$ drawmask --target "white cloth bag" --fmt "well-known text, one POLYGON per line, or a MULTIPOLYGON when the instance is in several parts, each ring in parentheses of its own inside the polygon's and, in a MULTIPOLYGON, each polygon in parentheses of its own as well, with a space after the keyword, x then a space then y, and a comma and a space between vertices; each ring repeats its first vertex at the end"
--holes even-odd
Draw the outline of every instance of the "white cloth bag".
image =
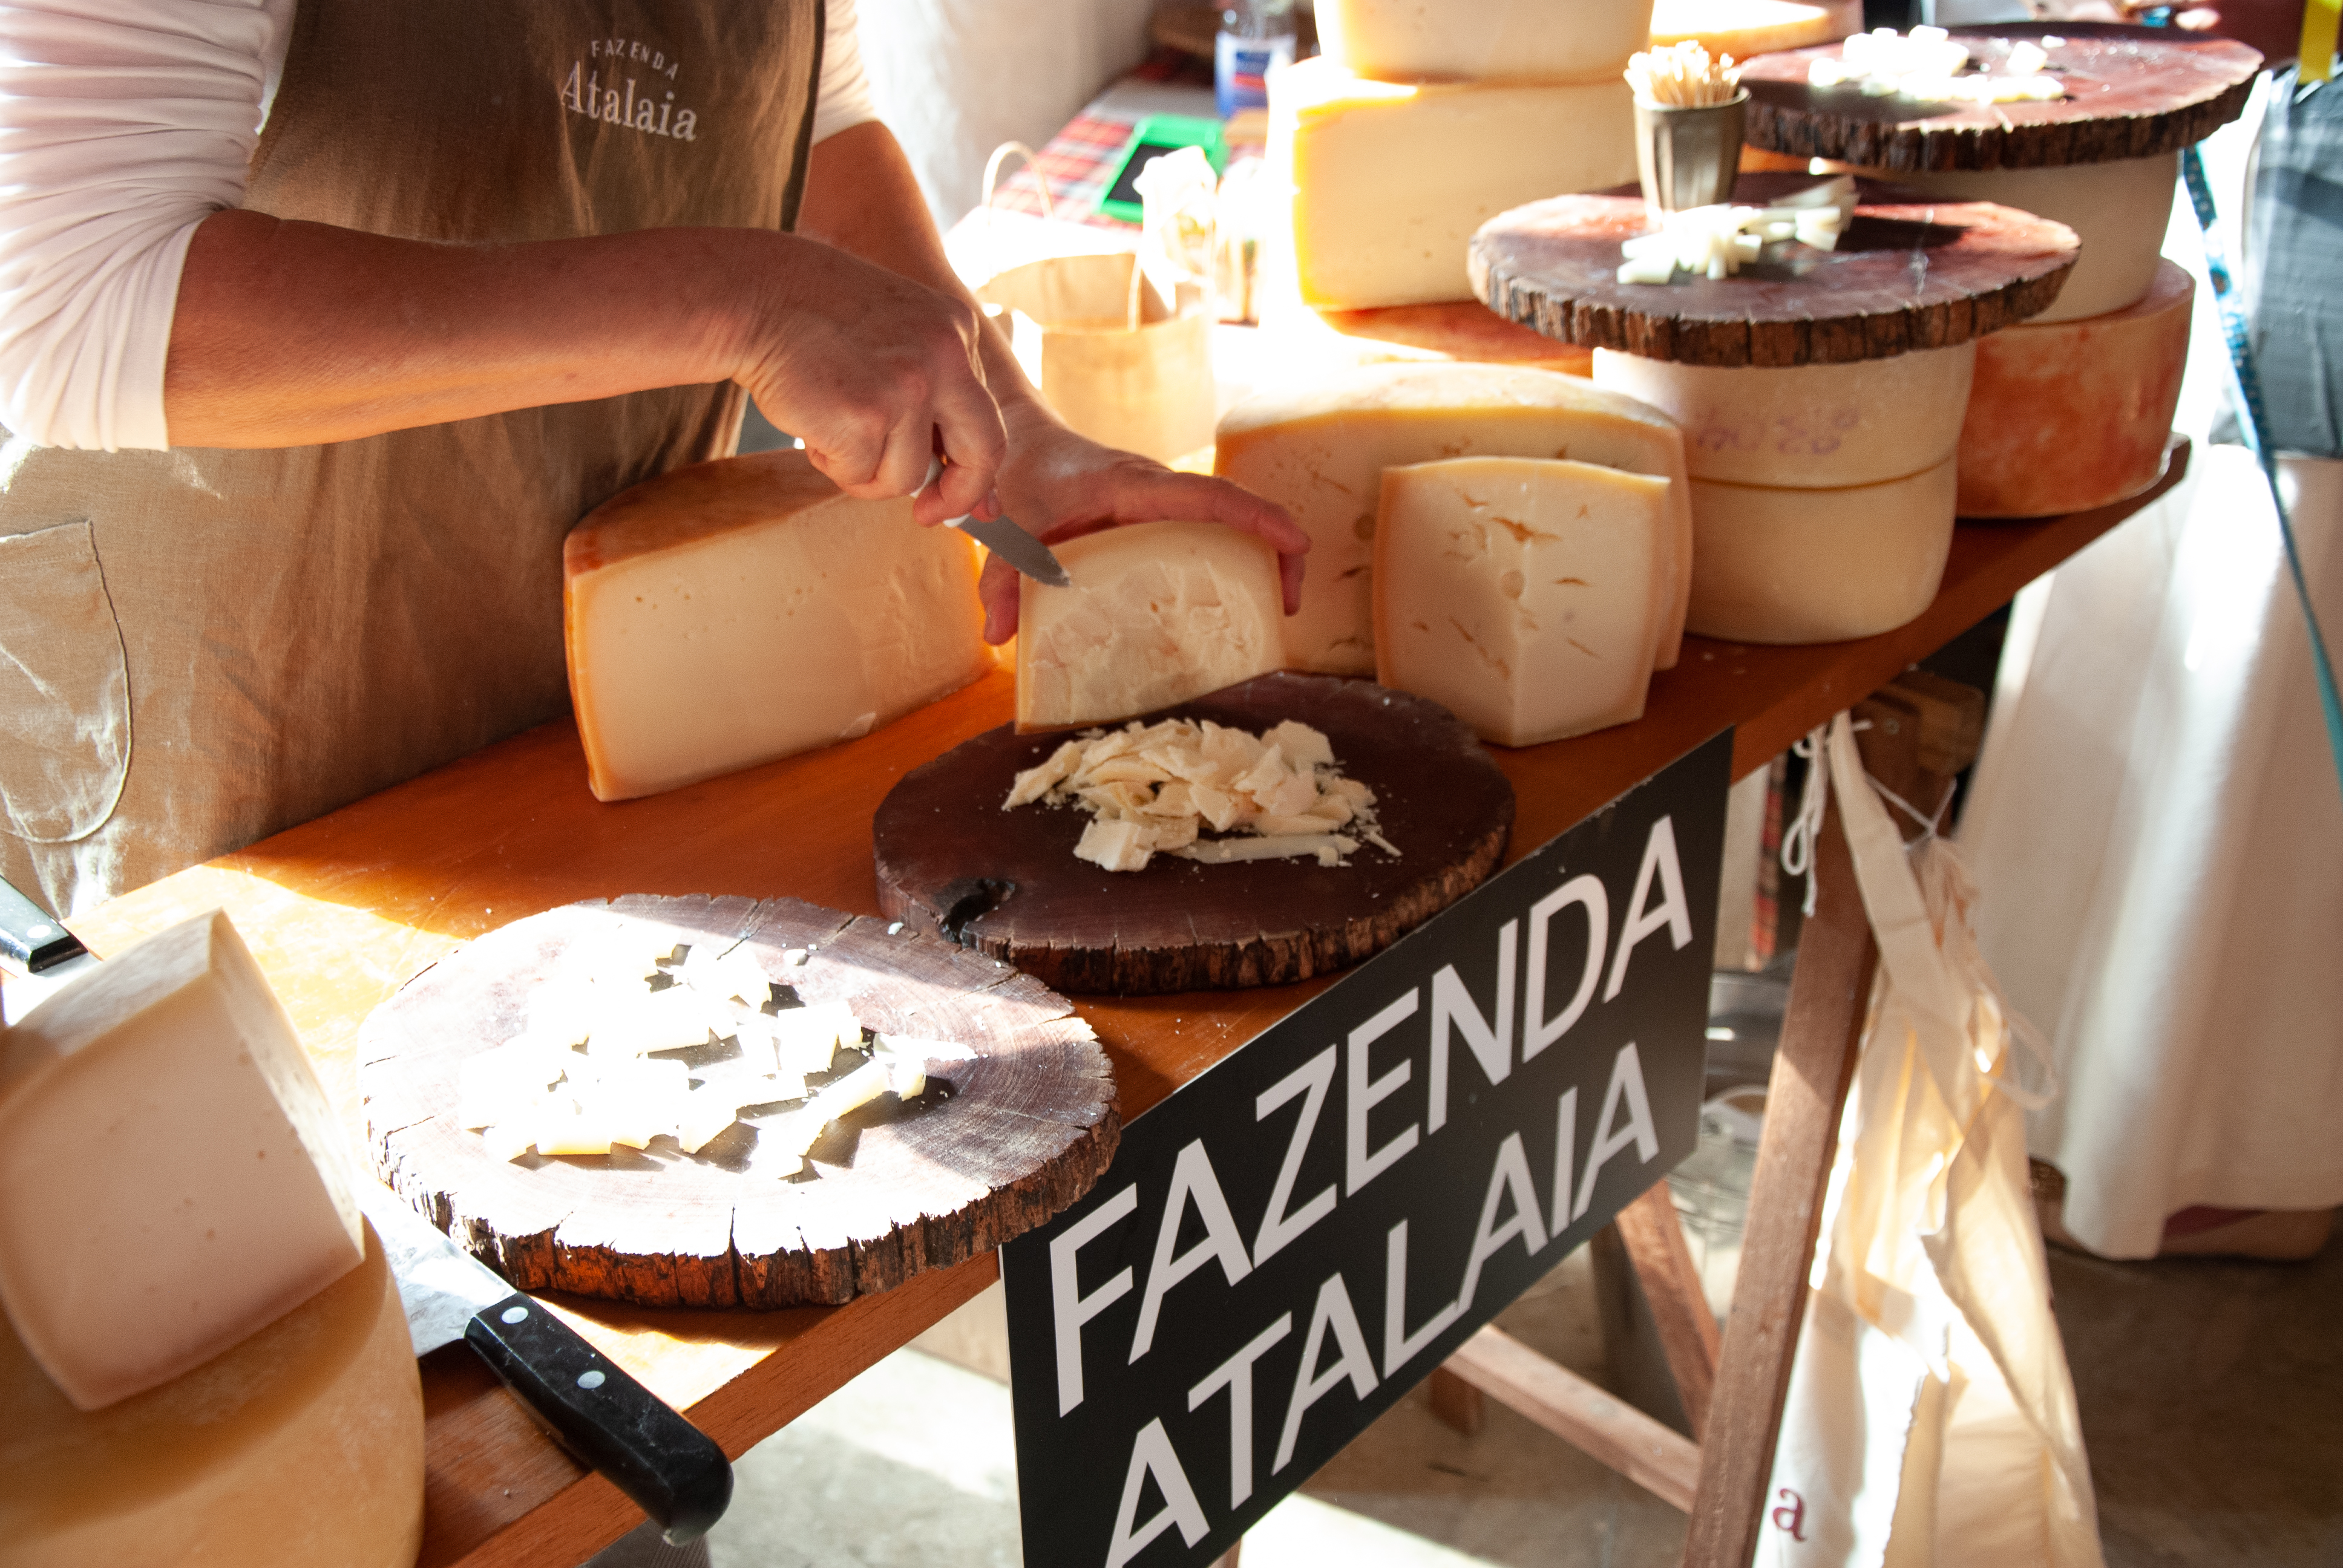
POLYGON ((1955 849, 1933 834, 1909 853, 1862 769, 1846 715, 1832 724, 1826 759, 1882 962, 1830 1183, 1755 1562, 1782 1568, 2097 1568, 2101 1562, 2094 1503, 2071 1381, 2051 1306, 2045 1253, 2028 1192, 2023 1111, 2033 1100, 2016 1082, 2018 1032, 1977 952, 1970 923, 1974 891, 1955 849))

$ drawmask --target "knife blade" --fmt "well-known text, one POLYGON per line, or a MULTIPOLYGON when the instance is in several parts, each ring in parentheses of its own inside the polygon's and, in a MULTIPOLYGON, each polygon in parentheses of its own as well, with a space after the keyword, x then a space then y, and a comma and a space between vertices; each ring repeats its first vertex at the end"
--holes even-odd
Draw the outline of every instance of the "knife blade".
POLYGON ((359 1199, 390 1260, 418 1357, 461 1339, 481 1356, 563 1447, 609 1480, 660 1526, 669 1543, 681 1545, 703 1534, 725 1512, 734 1485, 730 1464, 716 1443, 528 1295, 512 1287, 379 1183, 363 1182, 359 1199))
MULTIPOLYGON (((417 1357, 461 1339, 481 1356, 563 1448, 608 1478, 661 1527, 669 1543, 682 1545, 704 1533, 726 1511, 733 1487, 730 1464, 718 1445, 537 1302, 503 1280, 379 1183, 360 1178, 357 1196, 392 1265, 417 1357)), ((99 959, 6 880, 0 879, 0 956, 12 973, 0 996, 12 1024, 69 980, 99 965, 99 959)))
MULTIPOLYGON (((1048 546, 1005 517, 983 521, 969 515, 949 520, 947 526, 960 529, 1007 561, 1018 572, 1050 587, 1071 588, 1072 580, 1048 546)), ((944 469, 941 459, 931 457, 929 472, 920 487, 920 494, 936 482, 944 469)))
POLYGON ((0 879, 0 960, 5 960, 10 979, 0 990, 0 1023, 15 1024, 55 990, 97 964, 100 960, 65 928, 13 886, 0 879))

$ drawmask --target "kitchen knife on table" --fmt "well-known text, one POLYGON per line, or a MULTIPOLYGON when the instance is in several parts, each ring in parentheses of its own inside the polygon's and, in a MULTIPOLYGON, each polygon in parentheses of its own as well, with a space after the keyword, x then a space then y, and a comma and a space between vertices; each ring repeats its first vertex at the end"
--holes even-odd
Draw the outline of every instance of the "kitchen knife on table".
MULTIPOLYGON (((949 520, 948 525, 963 531, 1006 561, 1020 573, 1051 587, 1071 588, 1072 580, 1048 546, 1005 517, 982 521, 970 515, 949 520)), ((920 487, 921 494, 937 481, 943 470, 942 460, 931 457, 928 473, 920 487)))
MULTIPOLYGON (((731 1466, 718 1445, 525 1292, 518 1292, 379 1183, 360 1179, 359 1198, 393 1268, 417 1357, 461 1339, 478 1353, 566 1449, 608 1479, 662 1528, 669 1543, 680 1545, 704 1533, 725 1512, 732 1489, 731 1466)), ((58 988, 100 962, 60 924, 5 880, 0 880, 0 951, 10 975, 0 993, 9 1023, 16 1022, 58 988)))

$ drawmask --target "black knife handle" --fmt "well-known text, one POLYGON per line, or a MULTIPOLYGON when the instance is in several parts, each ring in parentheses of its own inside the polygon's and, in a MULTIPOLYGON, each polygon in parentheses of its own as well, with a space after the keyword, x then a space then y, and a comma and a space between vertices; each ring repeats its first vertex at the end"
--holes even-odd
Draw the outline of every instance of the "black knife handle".
POLYGON ((465 1338, 571 1452, 610 1481, 663 1529, 669 1543, 681 1545, 703 1534, 726 1511, 733 1487, 731 1467, 718 1445, 526 1293, 516 1293, 478 1313, 467 1326, 465 1338))
POLYGON ((35 975, 86 951, 82 943, 33 901, 5 881, 0 879, 0 953, 35 975))

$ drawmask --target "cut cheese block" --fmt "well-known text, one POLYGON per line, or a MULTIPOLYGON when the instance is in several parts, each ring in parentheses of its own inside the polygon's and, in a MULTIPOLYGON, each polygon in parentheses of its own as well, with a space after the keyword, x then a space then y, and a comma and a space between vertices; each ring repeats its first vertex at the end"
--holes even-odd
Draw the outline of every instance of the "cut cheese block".
POLYGON ((861 500, 846 497, 799 451, 779 451, 686 467, 623 492, 588 516, 568 536, 564 551, 566 639, 571 692, 594 794, 607 801, 651 794, 865 733, 968 683, 995 666, 982 640, 975 546, 956 529, 920 528, 909 499, 861 500))
POLYGON ((1731 55, 1737 61, 1757 55, 1827 44, 1864 29, 1862 0, 1656 0, 1652 15, 1650 42, 1656 46, 1698 41, 1713 55, 1731 55))
POLYGON ((1374 549, 1377 678, 1382 684, 1439 701, 1493 743, 1525 747, 1640 719, 1644 711, 1657 628, 1665 614, 1666 567, 1674 545, 1670 480, 1571 460, 1476 457, 1384 469, 1374 549))
POLYGON ((20 1339, 0 1322, 0 1560, 12 1568, 179 1568, 191 1563, 238 1568, 409 1568, 417 1555, 423 1523, 423 1407, 417 1368, 395 1279, 369 1229, 362 1264, 231 1348, 165 1384, 94 1412, 82 1410, 47 1378, 20 1339))
POLYGON ((1276 556, 1262 540, 1217 524, 1163 521, 1108 529, 1053 546, 1073 585, 1061 589, 1023 578, 1016 670, 1016 719, 1021 727, 1034 729, 1109 722, 1190 699, 1277 668, 1282 661, 1282 598, 1276 556))
POLYGON ((2142 158, 2047 167, 1926 171, 1860 170, 1856 172, 1946 200, 1995 202, 2064 224, 2082 241, 2079 256, 2053 305, 2031 319, 2037 324, 2078 319, 2124 309, 2144 298, 2156 279, 2177 180, 2177 153, 2142 158))
POLYGON ((2010 327, 1978 340, 1976 373, 1958 448, 1958 511, 1964 517, 2038 517, 2084 510, 2114 503, 2147 488, 2161 474, 2187 356, 2195 283, 2187 270, 2167 260, 2147 297, 2127 309, 2084 320, 2010 327))
POLYGON ((1361 76, 1387 81, 1435 77, 1477 80, 1583 81, 1616 76, 1648 39, 1652 0, 1322 0, 1316 12, 1322 51, 1326 57, 1361 76))
POLYGON ((1956 460, 1949 457, 1933 469, 1882 484, 1828 490, 1751 487, 1715 481, 1692 480, 1696 541, 1690 628, 1702 635, 1748 643, 1793 644, 1835 641, 1876 635, 1910 621, 1931 603, 1940 581, 1955 527, 1956 460))
POLYGON ((337 1124, 290 1022, 226 916, 214 911, 150 938, 72 982, 10 1031, 13 1049, 32 1041, 53 1057, 0 1101, 0 1302, 30 1353, 80 1409, 96 1410, 164 1383, 227 1349, 357 1266, 363 1252, 361 1222, 337 1124))
POLYGON ((1272 76, 1269 145, 1274 189, 1291 192, 1290 268, 1301 302, 1313 307, 1363 307, 1471 299, 1466 251, 1473 230, 1499 213, 1543 197, 1620 185, 1636 178, 1632 93, 1618 77, 1584 84, 1397 84, 1369 80, 1322 57, 1302 62, 1272 76))
POLYGON ((1306 385, 1262 391, 1237 405, 1220 423, 1215 472, 1287 508, 1312 540, 1302 609, 1285 623, 1285 662, 1293 668, 1336 675, 1373 674, 1373 545, 1383 469, 1468 455, 1569 458, 1679 481, 1670 498, 1675 545, 1664 568, 1672 608, 1655 638, 1654 667, 1672 668, 1681 634, 1694 531, 1682 437, 1672 420, 1646 405, 1571 377, 1530 368, 1463 363, 1370 365, 1342 371, 1306 385))
POLYGON ((1669 414, 1683 428, 1686 462, 1693 478, 1791 487, 1841 487, 1903 477, 1941 464, 1957 446, 1977 349, 1973 339, 1953 347, 1916 351, 1884 359, 1786 367, 1718 367, 1688 365, 1598 348, 1593 367, 1595 384, 1637 398, 1669 414))

